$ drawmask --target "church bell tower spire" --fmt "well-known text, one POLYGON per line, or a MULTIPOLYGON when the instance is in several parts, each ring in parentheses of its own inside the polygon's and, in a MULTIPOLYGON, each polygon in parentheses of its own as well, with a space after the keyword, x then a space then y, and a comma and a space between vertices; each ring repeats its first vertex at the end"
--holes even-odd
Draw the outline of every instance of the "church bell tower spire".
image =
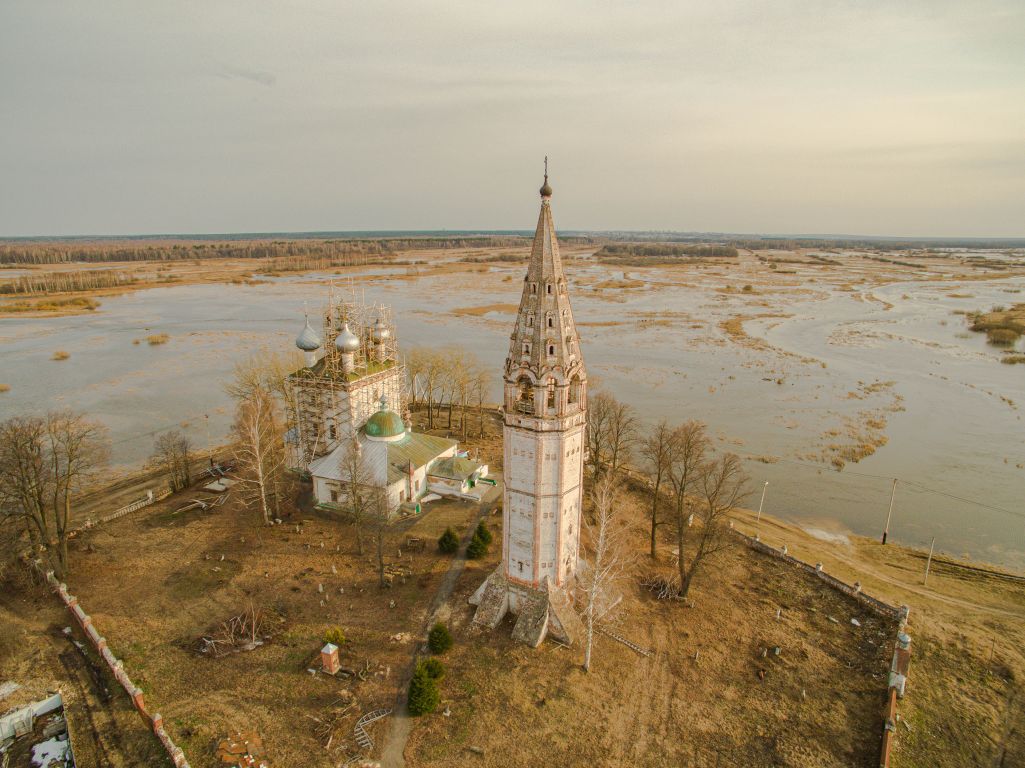
POLYGON ((549 182, 546 156, 544 183, 540 189, 541 207, 504 370, 504 484, 502 564, 474 596, 479 607, 474 621, 494 628, 508 610, 519 616, 513 636, 536 646, 550 630, 563 642, 572 642, 579 621, 570 604, 578 567, 586 420, 586 373, 573 317, 551 209, 552 188, 549 182))

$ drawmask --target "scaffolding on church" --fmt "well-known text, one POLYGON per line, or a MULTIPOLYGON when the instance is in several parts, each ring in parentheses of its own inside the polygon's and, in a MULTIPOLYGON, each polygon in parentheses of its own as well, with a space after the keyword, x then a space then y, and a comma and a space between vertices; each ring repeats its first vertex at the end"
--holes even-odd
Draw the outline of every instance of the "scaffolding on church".
POLYGON ((352 440, 360 427, 379 407, 383 397, 390 409, 403 414, 407 401, 407 387, 405 367, 398 353, 395 325, 390 305, 365 302, 365 297, 351 285, 341 289, 331 286, 326 306, 322 311, 322 346, 308 357, 306 366, 292 373, 289 378, 294 394, 294 406, 287 432, 291 467, 305 473, 313 460, 334 450, 342 440, 352 440))

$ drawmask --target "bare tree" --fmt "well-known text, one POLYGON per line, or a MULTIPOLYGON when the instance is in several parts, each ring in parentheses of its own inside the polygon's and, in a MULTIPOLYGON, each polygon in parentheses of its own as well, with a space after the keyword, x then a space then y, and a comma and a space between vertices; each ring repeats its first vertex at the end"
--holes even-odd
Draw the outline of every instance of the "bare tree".
POLYGON ((729 532, 729 516, 745 496, 744 487, 747 479, 739 459, 735 454, 727 453, 712 461, 703 471, 700 484, 701 500, 698 506, 699 525, 695 536, 695 547, 681 581, 680 596, 686 598, 694 576, 704 563, 717 553, 727 548, 732 542, 729 532))
POLYGON ((671 470, 671 461, 674 449, 674 429, 663 419, 654 428, 639 444, 639 450, 651 484, 650 533, 650 558, 657 559, 657 527, 665 521, 660 519, 659 511, 662 501, 661 496, 664 483, 668 481, 668 475, 671 470))
POLYGON ((225 386, 225 391, 238 402, 249 399, 258 388, 275 399, 290 423, 295 423, 299 411, 296 388, 291 385, 289 376, 303 366, 301 354, 294 352, 282 352, 266 349, 260 349, 235 364, 233 377, 225 386))
POLYGON ((584 610, 585 642, 583 669, 589 673, 592 660, 593 641, 596 625, 601 621, 608 618, 620 602, 615 595, 616 585, 627 565, 627 556, 623 545, 626 529, 620 526, 617 518, 618 502, 618 491, 617 476, 612 472, 606 472, 594 485, 591 492, 593 508, 593 523, 585 522, 593 550, 591 560, 584 574, 585 606, 584 610))
POLYGON ((150 460, 152 464, 159 467, 165 471, 168 477, 169 488, 173 493, 191 486, 191 473, 192 447, 188 437, 178 430, 172 430, 161 435, 156 439, 153 453, 150 460))
POLYGON ((444 367, 442 358, 435 351, 424 351, 423 371, 424 389, 427 398, 428 418, 428 429, 434 429, 434 408, 437 401, 438 390, 444 367))
POLYGON ((419 403, 420 399, 419 395, 420 391, 418 384, 423 382, 427 364, 428 351, 421 348, 414 348, 405 357, 405 364, 410 386, 410 405, 415 408, 419 403))
POLYGON ((81 492, 109 460, 109 444, 104 426, 86 419, 83 415, 68 411, 53 411, 42 417, 15 417, 0 423, 0 509, 5 517, 21 520, 33 545, 46 549, 50 563, 58 578, 65 578, 68 572, 67 542, 71 529, 72 498, 81 492))
POLYGON ((616 472, 627 459, 636 438, 637 423, 634 409, 630 405, 620 402, 611 393, 599 392, 588 399, 588 422, 587 427, 588 459, 593 477, 597 477, 606 470, 616 472))
POLYGON ((485 435, 484 406, 492 381, 492 373, 489 366, 478 363, 473 374, 472 385, 472 389, 478 410, 479 434, 482 439, 485 435))
POLYGON ((339 458, 339 474, 345 486, 345 509, 354 531, 358 555, 364 555, 365 536, 368 528, 372 527, 372 519, 376 503, 374 496, 375 487, 372 471, 357 439, 354 435, 346 449, 339 458))
POLYGON ((284 463, 284 430, 277 403, 268 391, 261 386, 256 386, 239 403, 233 428, 235 441, 234 451, 247 504, 259 506, 265 524, 271 524, 275 516, 271 511, 271 501, 277 510, 278 500, 277 486, 284 463))
POLYGON ((700 421, 690 420, 675 428, 671 440, 671 449, 667 471, 672 490, 673 513, 672 518, 675 525, 678 554, 679 583, 681 591, 686 578, 687 571, 684 547, 690 520, 690 507, 688 495, 698 489, 706 469, 706 459, 709 448, 705 425, 700 421))
POLYGON ((384 588, 385 582, 384 541, 386 532, 392 511, 389 500, 387 488, 374 488, 371 499, 372 507, 372 519, 371 523, 376 547, 376 554, 378 567, 379 587, 384 588))

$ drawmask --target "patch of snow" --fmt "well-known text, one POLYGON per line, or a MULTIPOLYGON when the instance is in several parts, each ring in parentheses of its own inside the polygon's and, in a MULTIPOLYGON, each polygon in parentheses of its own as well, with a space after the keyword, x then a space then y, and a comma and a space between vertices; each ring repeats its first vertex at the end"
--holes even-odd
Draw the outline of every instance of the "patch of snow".
POLYGON ((32 746, 31 765, 40 768, 51 768, 51 766, 57 766, 63 768, 67 761, 69 742, 59 737, 55 737, 32 746))
POLYGON ((814 538, 831 543, 836 543, 850 546, 850 541, 846 533, 829 531, 818 528, 810 527, 806 527, 802 529, 814 538))

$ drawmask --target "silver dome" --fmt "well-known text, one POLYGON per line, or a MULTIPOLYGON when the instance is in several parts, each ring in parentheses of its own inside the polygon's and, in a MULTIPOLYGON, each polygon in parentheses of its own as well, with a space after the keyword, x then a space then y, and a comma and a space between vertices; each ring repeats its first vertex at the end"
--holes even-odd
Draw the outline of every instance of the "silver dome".
POLYGON ((311 352, 315 351, 321 347, 321 341, 311 326, 307 317, 305 326, 295 341, 296 346, 301 350, 305 352, 311 352))
POLYGON ((391 329, 378 317, 372 330, 372 337, 374 342, 379 344, 391 337, 391 329))
POLYGON ((338 350, 343 353, 353 353, 359 350, 360 344, 358 337, 350 331, 346 322, 335 341, 335 345, 338 350))

